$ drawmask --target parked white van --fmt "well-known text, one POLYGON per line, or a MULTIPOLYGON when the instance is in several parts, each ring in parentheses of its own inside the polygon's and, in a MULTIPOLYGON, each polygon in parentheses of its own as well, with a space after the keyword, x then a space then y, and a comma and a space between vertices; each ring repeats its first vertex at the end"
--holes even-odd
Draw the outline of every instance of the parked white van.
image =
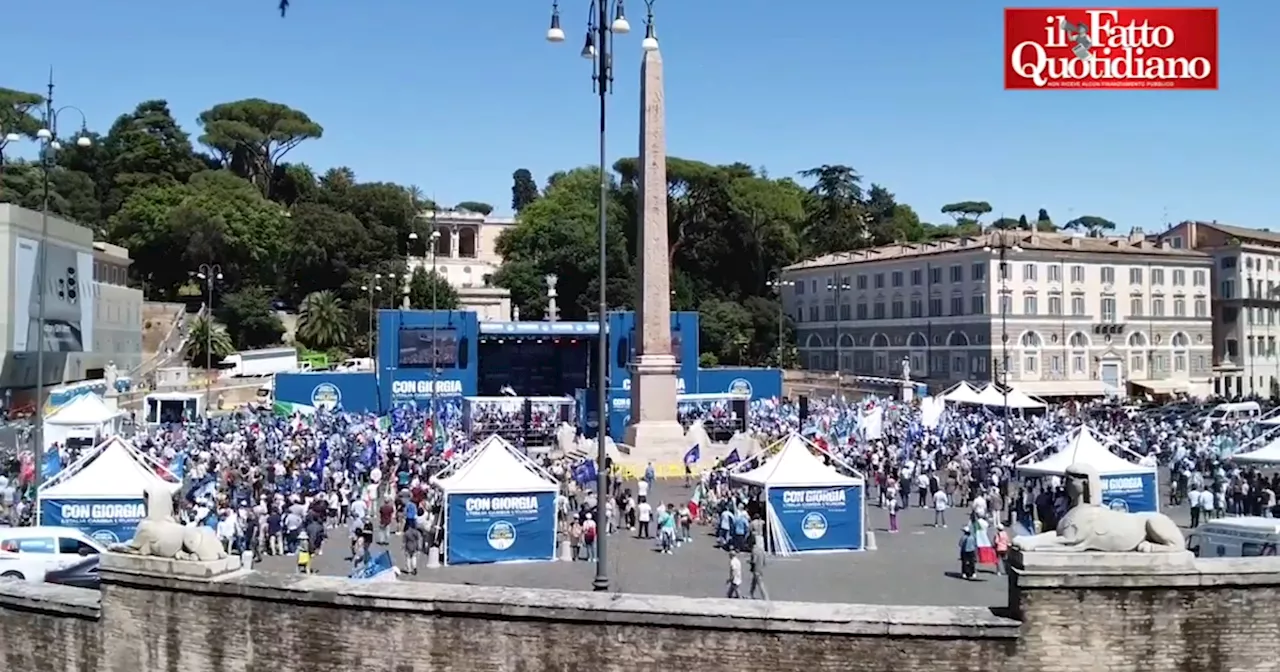
POLYGON ((1211 520, 1190 531, 1187 538, 1187 548, 1200 558, 1275 556, 1280 545, 1280 519, 1259 517, 1228 517, 1211 520))
POLYGON ((106 551, 104 546, 79 530, 65 527, 39 526, 35 527, 22 527, 0 528, 0 577, 39 582, 43 581, 45 572, 56 570, 78 561, 85 556, 100 554, 106 551))
POLYGON ((1260 418, 1262 414, 1259 404, 1253 400, 1243 402, 1225 403, 1215 406, 1204 418, 1206 428, 1213 423, 1256 418, 1260 418))

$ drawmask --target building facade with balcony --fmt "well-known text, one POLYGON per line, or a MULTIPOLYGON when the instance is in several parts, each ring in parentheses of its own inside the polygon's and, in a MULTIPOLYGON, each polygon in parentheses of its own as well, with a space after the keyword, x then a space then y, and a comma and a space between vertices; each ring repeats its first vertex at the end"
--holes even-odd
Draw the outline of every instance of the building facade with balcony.
POLYGON ((1280 234, 1210 222, 1187 221, 1176 225, 1160 236, 1161 241, 1175 249, 1192 249, 1207 254, 1212 260, 1211 295, 1213 303, 1214 392, 1225 396, 1247 396, 1280 397, 1280 359, 1277 352, 1277 339, 1280 335, 1276 312, 1280 311, 1280 234))
POLYGON ((1211 392, 1213 342, 1210 297, 1212 261, 1207 254, 1150 239, 1139 232, 1127 237, 1094 238, 1065 234, 1021 231, 993 231, 973 236, 865 249, 808 260, 784 269, 784 309, 795 319, 798 351, 805 368, 877 376, 900 377, 905 362, 913 379, 928 382, 936 389, 961 380, 1007 382, 1029 394, 1050 397, 1186 393, 1201 397, 1211 392))
POLYGON ((511 320, 511 304, 508 290, 493 285, 491 279, 503 262, 496 250, 497 239, 504 231, 516 225, 515 218, 493 217, 465 211, 424 211, 419 219, 428 225, 422 229, 439 233, 433 248, 429 238, 419 240, 416 246, 411 245, 407 269, 410 274, 419 267, 429 270, 433 268, 458 291, 462 309, 475 311, 484 320, 511 320))

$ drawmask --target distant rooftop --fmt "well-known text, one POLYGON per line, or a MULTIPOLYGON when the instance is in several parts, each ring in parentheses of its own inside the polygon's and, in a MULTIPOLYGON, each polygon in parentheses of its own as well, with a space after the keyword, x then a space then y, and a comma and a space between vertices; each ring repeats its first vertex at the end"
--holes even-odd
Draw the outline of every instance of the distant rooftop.
POLYGON ((464 222, 482 224, 509 225, 515 223, 515 218, 489 215, 463 210, 442 209, 440 210, 424 210, 419 213, 419 219, 435 220, 443 222, 464 222))
POLYGON ((1216 221, 1189 221, 1182 224, 1191 224, 1216 229, 1228 235, 1242 240, 1257 241, 1272 244, 1280 245, 1280 233, 1259 229, 1254 229, 1223 224, 1216 221))
POLYGON ((924 242, 894 244, 826 255, 787 266, 784 270, 798 270, 923 257, 1002 246, 1002 242, 1010 246, 1016 245, 1024 249, 1052 252, 1075 252, 1089 254, 1134 254, 1176 257, 1207 257, 1205 253, 1189 249, 1175 249, 1144 235, 1139 231, 1127 236, 1091 237, 1082 234, 991 230, 983 233, 924 242))

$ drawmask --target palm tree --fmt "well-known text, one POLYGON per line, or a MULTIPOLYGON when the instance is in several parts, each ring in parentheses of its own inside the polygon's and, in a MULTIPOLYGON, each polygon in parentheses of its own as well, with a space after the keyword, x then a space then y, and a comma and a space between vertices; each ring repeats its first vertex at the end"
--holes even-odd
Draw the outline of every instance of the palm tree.
POLYGON ((300 306, 296 333, 299 341, 312 348, 324 350, 340 346, 348 342, 350 324, 340 298, 329 291, 318 291, 306 296, 300 306))
POLYGON ((223 327, 215 323, 208 316, 202 315, 195 318, 191 325, 184 355, 193 366, 203 367, 211 360, 215 362, 235 352, 235 348, 231 340, 223 327))

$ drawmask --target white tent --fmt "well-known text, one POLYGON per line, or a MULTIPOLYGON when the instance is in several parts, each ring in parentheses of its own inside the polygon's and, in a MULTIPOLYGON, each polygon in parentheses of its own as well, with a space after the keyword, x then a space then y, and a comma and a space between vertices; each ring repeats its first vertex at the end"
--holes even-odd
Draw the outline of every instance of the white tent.
POLYGON ((81 394, 73 400, 60 408, 46 419, 46 423, 54 425, 71 426, 101 426, 123 415, 123 412, 111 409, 102 398, 95 394, 81 394))
POLYGON ((1008 396, 1008 407, 1015 409, 1044 409, 1048 405, 1022 392, 1016 388, 1011 387, 1008 396))
POLYGON ((763 487, 785 486, 840 487, 859 485, 865 483, 862 478, 846 476, 826 464, 811 451, 809 442, 794 432, 787 439, 779 452, 754 469, 729 476, 730 480, 742 484, 763 487))
POLYGON ((1003 407, 1005 404, 1005 394, 996 388, 994 384, 988 383, 977 395, 977 403, 987 406, 1003 407))
POLYGON ((944 400, 955 403, 965 403, 974 404, 981 403, 978 398, 978 392, 965 381, 961 381, 950 390, 941 395, 944 400))
POLYGON ((1239 463, 1258 464, 1280 464, 1280 437, 1269 442, 1261 448, 1249 452, 1232 455, 1231 459, 1239 463))
MULTIPOLYGON (((1032 461, 1042 452, 1048 449, 1048 446, 1023 458, 1016 467, 1022 474, 1042 476, 1051 475, 1064 475, 1067 468, 1074 463, 1088 464, 1096 469, 1100 476, 1153 473, 1154 469, 1127 460, 1111 452, 1088 427, 1080 426, 1068 435, 1068 441, 1065 447, 1055 453, 1037 461, 1032 461)), ((1133 458, 1139 460, 1141 456, 1133 453, 1133 458)))
POLYGON ((521 453, 508 442, 494 434, 484 441, 460 461, 432 480, 432 483, 448 494, 483 493, 515 493, 556 491, 558 487, 556 480, 540 466, 521 453))
POLYGON ((147 490, 154 486, 160 486, 171 492, 177 491, 181 483, 154 460, 137 449, 120 436, 113 436, 85 454, 46 482, 39 490, 38 499, 140 499, 147 490), (170 478, 159 475, 158 470, 170 478))

